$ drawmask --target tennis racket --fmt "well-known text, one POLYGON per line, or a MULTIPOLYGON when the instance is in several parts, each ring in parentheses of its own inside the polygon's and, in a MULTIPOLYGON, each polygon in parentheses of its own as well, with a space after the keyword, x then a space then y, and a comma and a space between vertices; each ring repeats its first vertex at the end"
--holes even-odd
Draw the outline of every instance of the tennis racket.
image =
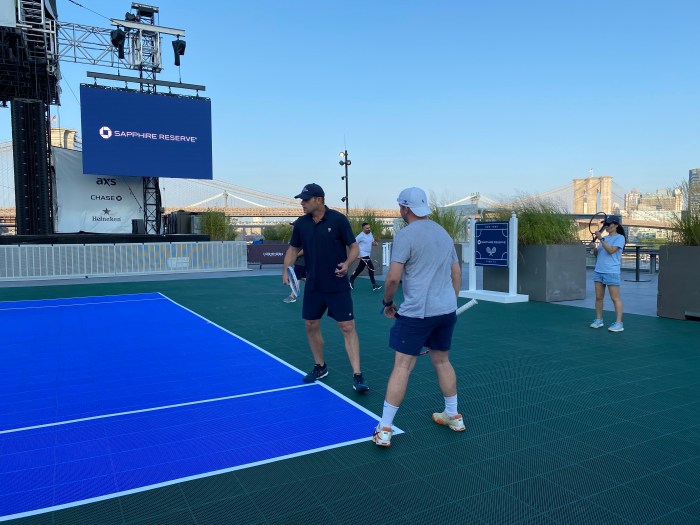
POLYGON ((598 212, 594 215, 593 215, 589 222, 589 231, 592 236, 592 242, 595 241, 595 234, 603 231, 604 225, 607 220, 607 215, 603 212, 598 212), (599 225, 602 221, 603 226, 599 225))
POLYGON ((300 295, 300 289, 299 282, 294 271, 294 267, 288 265, 287 270, 288 282, 291 289, 291 292, 296 299, 300 295))
POLYGON ((476 299, 472 299, 466 303, 458 308, 455 313, 456 313, 457 317, 467 310, 478 304, 477 300, 476 299))
MULTIPOLYGON (((466 303, 458 308, 455 312, 456 315, 459 316, 467 310, 478 304, 477 299, 472 299, 466 303)), ((419 356, 428 354, 431 350, 425 347, 419 354, 419 356)))
MULTIPOLYGON (((460 307, 454 312, 458 316, 465 312, 467 310, 478 304, 477 299, 472 299, 460 307)), ((425 355, 430 352, 430 349, 425 348, 417 355, 425 355)), ((383 314, 385 307, 383 307, 381 312, 383 316, 383 314)), ((396 317, 400 316, 396 313, 396 317)))

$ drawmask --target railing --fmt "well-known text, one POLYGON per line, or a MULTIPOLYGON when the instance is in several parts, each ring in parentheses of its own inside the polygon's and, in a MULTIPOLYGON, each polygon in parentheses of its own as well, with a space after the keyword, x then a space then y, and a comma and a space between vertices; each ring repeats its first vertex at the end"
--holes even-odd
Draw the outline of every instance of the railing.
POLYGON ((106 244, 18 245, 0 246, 0 280, 52 279, 59 278, 122 276, 206 271, 247 270, 246 242, 238 241, 225 242, 196 242, 106 244))
MULTIPOLYGON (((637 280, 639 280, 638 276, 639 272, 643 272, 651 274, 657 273, 661 264, 659 257, 659 251, 652 247, 637 245, 626 245, 622 256, 621 265, 621 270, 626 271, 635 271, 637 274, 637 280)), ((586 262, 587 267, 591 268, 595 267, 596 262, 596 258, 592 253, 588 252, 586 262)))
POLYGON ((390 242, 386 242, 382 243, 382 262, 383 266, 387 267, 390 266, 391 258, 391 249, 392 243, 390 242))

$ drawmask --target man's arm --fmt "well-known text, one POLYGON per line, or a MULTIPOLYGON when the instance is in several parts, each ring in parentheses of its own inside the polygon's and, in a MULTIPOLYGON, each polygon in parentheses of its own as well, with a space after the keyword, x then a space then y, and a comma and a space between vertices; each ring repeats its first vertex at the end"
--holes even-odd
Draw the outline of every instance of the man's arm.
POLYGON ((453 263, 451 266, 451 277, 452 283, 455 293, 458 298, 459 292, 461 288, 461 268, 459 263, 453 263))
POLYGON ((300 248, 289 245, 284 258, 284 264, 282 270, 282 274, 283 284, 288 285, 289 283, 287 273, 287 269, 289 266, 293 266, 300 252, 300 248))
POLYGON ((401 281, 404 267, 404 263, 394 262, 392 261, 388 272, 384 282, 384 291, 383 304, 385 305, 384 314, 388 317, 393 318, 397 308, 395 304, 393 304, 393 299, 398 289, 399 284, 401 281))
POLYGON ((358 243, 354 242, 349 246, 347 258, 344 262, 338 264, 335 273, 337 276, 341 277, 347 274, 349 265, 356 259, 358 258, 359 252, 359 248, 358 243))

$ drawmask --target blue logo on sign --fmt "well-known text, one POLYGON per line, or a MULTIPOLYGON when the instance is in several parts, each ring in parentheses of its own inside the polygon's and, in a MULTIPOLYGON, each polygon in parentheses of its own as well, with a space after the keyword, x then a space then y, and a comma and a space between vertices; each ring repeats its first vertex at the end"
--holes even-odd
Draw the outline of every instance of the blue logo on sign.
POLYGON ((475 265, 480 266, 508 267, 508 222, 476 222, 475 238, 475 265))

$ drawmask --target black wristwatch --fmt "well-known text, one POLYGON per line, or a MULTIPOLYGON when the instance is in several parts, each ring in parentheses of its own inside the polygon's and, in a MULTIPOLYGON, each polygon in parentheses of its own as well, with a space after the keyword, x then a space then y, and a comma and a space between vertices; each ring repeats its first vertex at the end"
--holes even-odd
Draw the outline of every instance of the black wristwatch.
POLYGON ((393 300, 386 302, 382 299, 382 303, 384 307, 388 307, 392 305, 393 305, 393 300))

